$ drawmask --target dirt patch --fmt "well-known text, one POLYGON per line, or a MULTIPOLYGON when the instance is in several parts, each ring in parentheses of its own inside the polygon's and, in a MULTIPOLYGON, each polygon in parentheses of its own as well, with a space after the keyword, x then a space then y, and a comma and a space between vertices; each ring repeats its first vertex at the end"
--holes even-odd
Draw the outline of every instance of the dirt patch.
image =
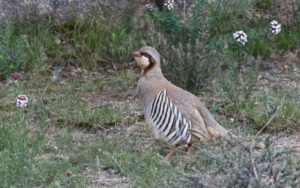
POLYGON ((291 151, 295 152, 300 153, 300 132, 295 133, 297 134, 284 136, 279 137, 275 140, 273 144, 274 144, 275 148, 281 149, 285 148, 287 149, 291 149, 291 151))
POLYGON ((105 171, 101 171, 96 174, 98 175, 92 174, 92 169, 87 168, 84 173, 85 177, 87 178, 89 183, 85 186, 88 188, 109 188, 127 188, 132 187, 132 183, 128 177, 123 176, 119 174, 112 173, 105 171))

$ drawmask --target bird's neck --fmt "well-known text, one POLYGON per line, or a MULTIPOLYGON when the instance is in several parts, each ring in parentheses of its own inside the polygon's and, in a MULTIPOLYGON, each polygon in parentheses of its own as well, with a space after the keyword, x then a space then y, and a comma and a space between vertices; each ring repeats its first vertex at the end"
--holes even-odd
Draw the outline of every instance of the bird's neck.
POLYGON ((147 94, 147 95, 153 92, 155 94, 163 88, 167 81, 168 82, 162 73, 160 67, 156 67, 156 66, 144 74, 142 73, 139 79, 138 84, 138 88, 139 92, 143 95, 147 94))
POLYGON ((160 79, 164 78, 164 76, 162 72, 160 67, 158 66, 152 66, 151 69, 147 69, 146 71, 146 69, 142 70, 140 77, 142 78, 142 77, 146 79, 160 79))

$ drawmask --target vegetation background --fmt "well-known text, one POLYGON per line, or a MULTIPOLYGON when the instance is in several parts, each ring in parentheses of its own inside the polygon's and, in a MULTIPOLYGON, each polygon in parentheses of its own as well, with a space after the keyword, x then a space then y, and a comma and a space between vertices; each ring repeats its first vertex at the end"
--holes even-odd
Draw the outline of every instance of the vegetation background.
POLYGON ((162 0, 120 1, 58 1, 33 1, 5 1, 1 2, 0 59, 0 187, 175 187, 295 187, 299 186, 300 164, 299 156, 300 148, 300 80, 299 64, 300 26, 300 2, 291 0, 209 0, 188 0, 166 1, 162 0), (135 94, 135 88, 139 73, 133 61, 131 53, 144 45, 152 45, 162 54, 162 68, 164 73, 173 83, 198 95, 222 125, 229 129, 239 137, 238 141, 228 143, 216 140, 208 144, 196 147, 191 162, 183 162, 183 154, 179 150, 169 166, 160 159, 169 146, 162 146, 154 142, 145 129, 142 114, 142 108, 138 98, 135 94), (242 29, 248 36, 248 41, 244 46, 233 39, 233 33, 242 29), (19 94, 27 95, 29 99, 28 105, 23 108, 16 107, 15 100, 19 94), (273 19, 281 23, 281 32, 275 35, 270 32, 270 23, 273 19))

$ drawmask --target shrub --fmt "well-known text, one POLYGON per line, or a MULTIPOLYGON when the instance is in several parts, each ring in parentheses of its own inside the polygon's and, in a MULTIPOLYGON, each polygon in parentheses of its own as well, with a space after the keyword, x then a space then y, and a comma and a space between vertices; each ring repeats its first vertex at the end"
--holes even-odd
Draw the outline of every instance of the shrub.
POLYGON ((183 44, 179 43, 178 46, 173 45, 169 48, 163 48, 161 51, 164 58, 163 71, 166 72, 166 77, 173 81, 178 85, 186 89, 194 92, 199 90, 202 86, 207 86, 214 77, 219 69, 219 63, 221 62, 222 54, 218 54, 217 50, 210 49, 201 42, 197 40, 194 45, 190 44, 183 44))

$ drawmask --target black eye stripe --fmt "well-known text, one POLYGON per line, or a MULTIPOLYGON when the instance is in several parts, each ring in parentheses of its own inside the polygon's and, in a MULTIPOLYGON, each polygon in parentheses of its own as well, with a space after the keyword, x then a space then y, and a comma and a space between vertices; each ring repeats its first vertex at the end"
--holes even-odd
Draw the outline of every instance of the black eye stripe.
POLYGON ((147 54, 149 53, 141 52, 141 55, 147 57, 150 61, 152 59, 151 55, 147 54))

